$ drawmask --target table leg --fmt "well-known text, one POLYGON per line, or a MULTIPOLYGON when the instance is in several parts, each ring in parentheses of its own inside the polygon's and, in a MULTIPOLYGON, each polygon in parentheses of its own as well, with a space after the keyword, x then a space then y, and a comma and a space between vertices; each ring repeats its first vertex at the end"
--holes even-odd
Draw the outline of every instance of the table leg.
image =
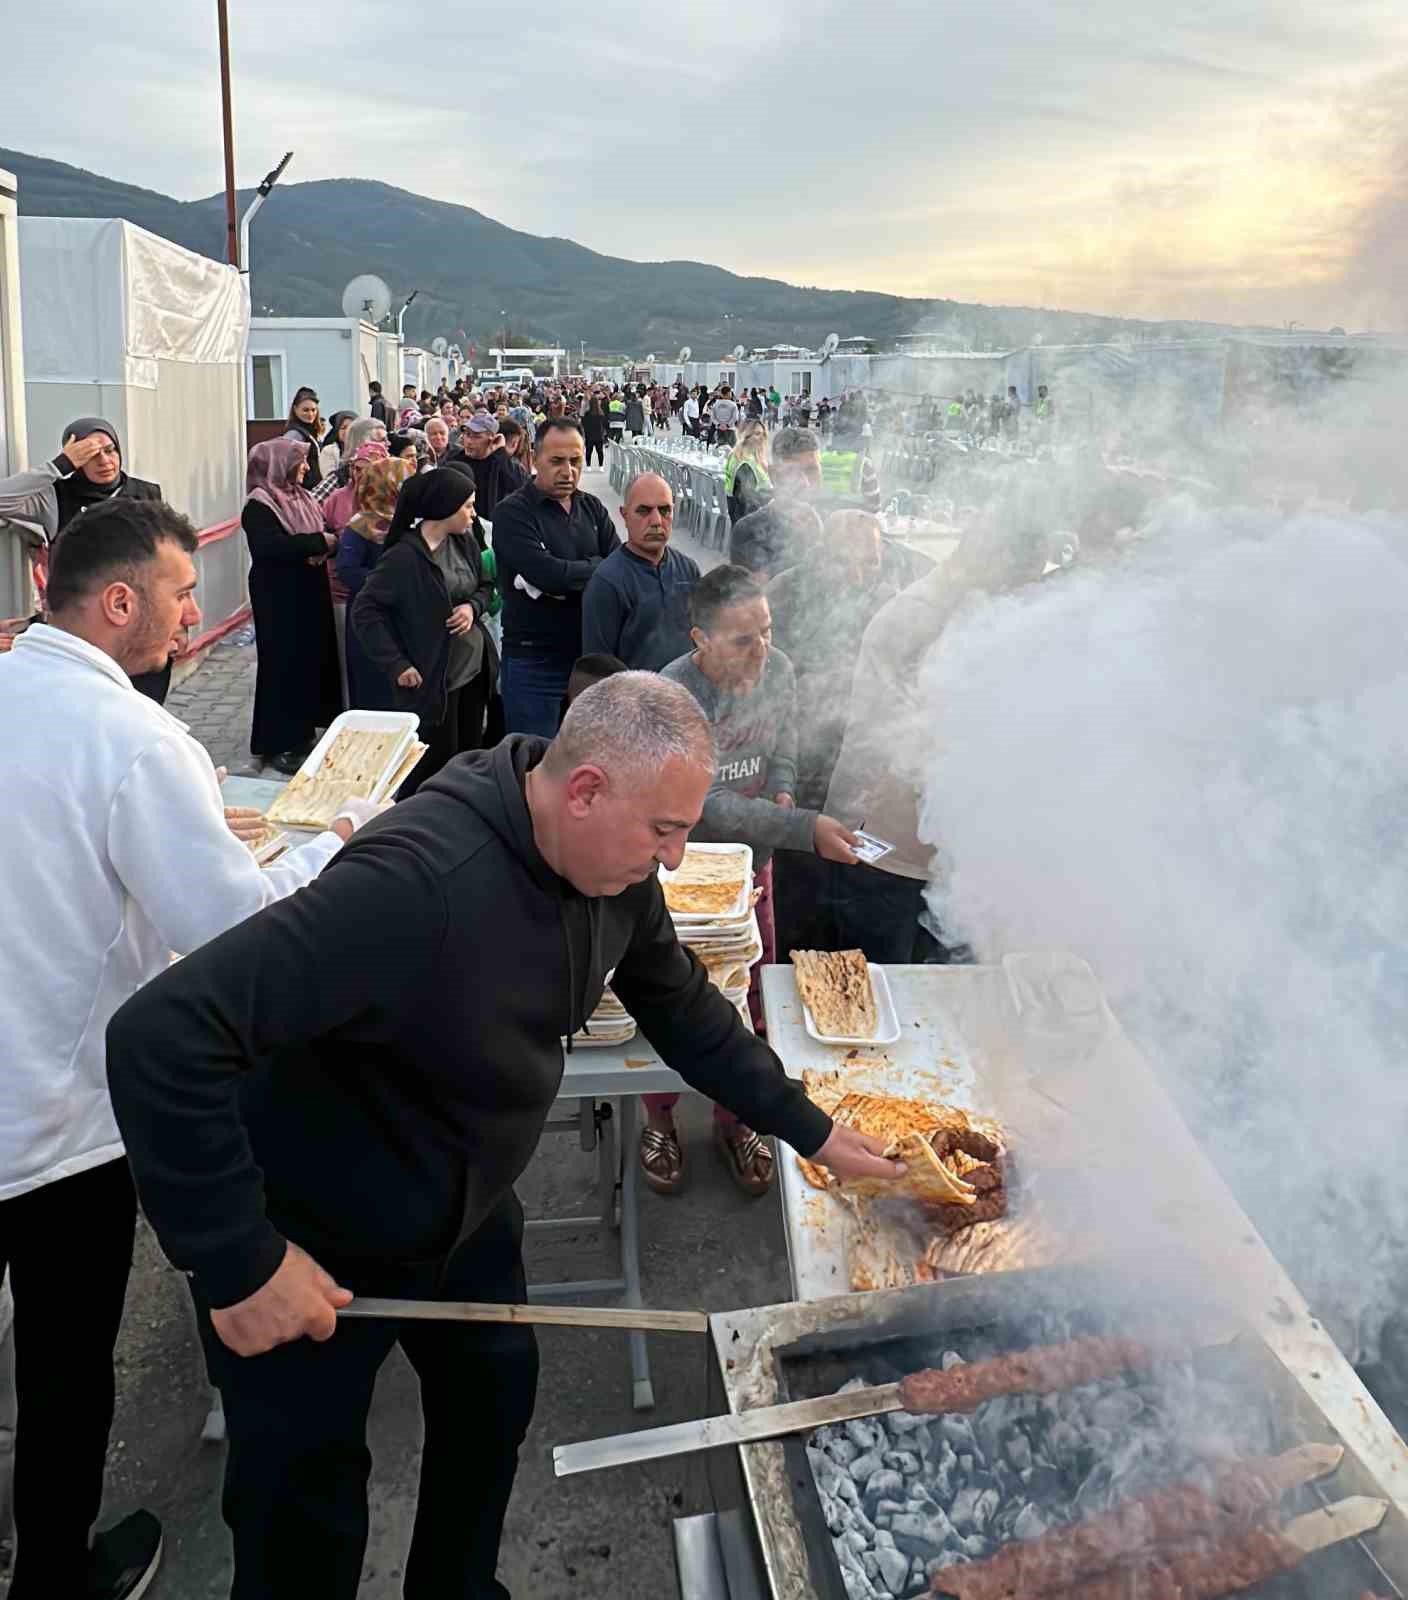
MULTIPOLYGON (((624 1305, 633 1308, 641 1307, 639 1244, 639 1169, 636 1132, 638 1097, 624 1094, 620 1099, 621 1221, 622 1274, 625 1280, 624 1305)), ((628 1334, 634 1409, 653 1409, 654 1397, 645 1335, 639 1331, 628 1334)))

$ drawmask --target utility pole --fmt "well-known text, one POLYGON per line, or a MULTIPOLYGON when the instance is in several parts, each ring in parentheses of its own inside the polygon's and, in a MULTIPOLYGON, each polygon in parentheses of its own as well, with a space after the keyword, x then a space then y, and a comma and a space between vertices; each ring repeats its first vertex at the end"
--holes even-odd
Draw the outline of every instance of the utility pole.
POLYGON ((227 259, 230 264, 240 267, 236 191, 235 187, 227 0, 217 0, 217 9, 221 83, 226 205, 227 259))

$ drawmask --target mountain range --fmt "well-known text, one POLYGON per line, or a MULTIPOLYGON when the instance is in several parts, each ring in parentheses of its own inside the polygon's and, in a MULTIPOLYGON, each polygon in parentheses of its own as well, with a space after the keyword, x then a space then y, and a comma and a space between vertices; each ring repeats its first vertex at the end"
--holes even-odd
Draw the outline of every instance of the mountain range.
MULTIPOLYGON (((427 346, 436 334, 485 351, 508 331, 510 344, 585 345, 589 354, 670 355, 687 343, 697 359, 716 359, 739 343, 751 348, 785 342, 815 347, 831 332, 887 343, 899 334, 936 333, 952 348, 1007 349, 1034 342, 1080 343, 1154 337, 1193 337, 1226 330, 1210 323, 1151 323, 1068 311, 1007 307, 803 287, 690 261, 640 262, 603 255, 571 241, 517 231, 468 207, 436 201, 374 180, 334 179, 277 185, 252 227, 252 300, 257 315, 340 316, 342 287, 356 274, 376 273, 389 283, 397 307, 412 288, 420 290, 406 317, 406 340, 427 346)), ((17 176, 21 215, 120 217, 193 250, 224 259, 224 192, 189 203, 28 153, 0 148, 0 165, 17 176)), ((254 191, 240 191, 241 213, 254 191)))

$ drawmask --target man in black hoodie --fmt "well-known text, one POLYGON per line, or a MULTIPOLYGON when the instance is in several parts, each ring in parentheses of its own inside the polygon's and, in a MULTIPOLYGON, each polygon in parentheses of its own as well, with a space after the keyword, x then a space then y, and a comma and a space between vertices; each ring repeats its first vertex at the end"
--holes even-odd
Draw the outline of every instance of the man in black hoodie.
POLYGON ((614 969, 613 988, 652 1045, 694 1087, 842 1175, 898 1176, 879 1142, 830 1124, 677 942, 654 869, 678 864, 714 774, 713 735, 689 692, 650 673, 620 673, 582 692, 552 744, 528 735, 453 761, 415 796, 363 829, 313 884, 187 957, 127 1002, 107 1031, 110 1090, 144 1207, 170 1260, 191 1275, 230 1429, 224 1508, 235 1542, 234 1600, 355 1600, 367 1531, 365 1421, 377 1370, 398 1341, 420 1377, 425 1434, 418 1513, 403 1589, 407 1600, 507 1596, 494 1576, 499 1537, 535 1389, 538 1357, 528 1329, 335 1319, 355 1295, 505 1302, 524 1300, 520 1208, 511 1187, 530 1159, 562 1077, 562 1039, 585 1025, 614 969))

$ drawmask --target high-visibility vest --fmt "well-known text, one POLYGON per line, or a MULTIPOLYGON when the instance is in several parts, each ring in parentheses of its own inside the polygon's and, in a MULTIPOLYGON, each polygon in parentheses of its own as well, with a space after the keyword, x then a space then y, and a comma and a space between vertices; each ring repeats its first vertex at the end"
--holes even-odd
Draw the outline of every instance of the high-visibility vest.
POLYGON ((771 488, 769 474, 761 465, 752 461, 747 461, 731 453, 725 462, 724 475, 725 492, 727 496, 732 497, 738 468, 746 463, 753 471, 758 486, 765 489, 771 488))
POLYGON ((950 402, 947 412, 950 417, 961 417, 963 414, 963 407, 961 401, 955 400, 950 402))
POLYGON ((612 415, 620 415, 624 416, 625 408, 625 403, 618 399, 614 399, 609 402, 609 413, 612 415))
POLYGON ((823 485, 826 491, 832 494, 846 494, 856 492, 860 487, 864 455, 854 450, 826 450, 821 453, 820 462, 823 485))
POLYGON ((1049 398, 1039 400, 1036 409, 1036 415, 1039 420, 1046 421, 1050 414, 1050 403, 1049 398))

